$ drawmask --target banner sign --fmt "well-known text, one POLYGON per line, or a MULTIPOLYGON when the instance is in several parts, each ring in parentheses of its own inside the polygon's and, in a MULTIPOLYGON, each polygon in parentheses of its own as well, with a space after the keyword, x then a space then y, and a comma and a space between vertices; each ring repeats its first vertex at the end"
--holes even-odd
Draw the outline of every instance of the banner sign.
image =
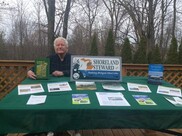
POLYGON ((71 60, 71 80, 74 81, 96 81, 120 81, 122 80, 121 63, 121 57, 95 56, 84 56, 72 55, 71 60))

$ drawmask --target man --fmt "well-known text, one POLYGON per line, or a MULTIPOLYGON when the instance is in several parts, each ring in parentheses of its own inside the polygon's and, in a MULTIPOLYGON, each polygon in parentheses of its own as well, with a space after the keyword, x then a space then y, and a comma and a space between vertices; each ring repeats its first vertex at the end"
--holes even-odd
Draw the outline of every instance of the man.
MULTIPOLYGON (((54 46, 55 54, 52 55, 47 58, 50 58, 50 74, 57 77, 64 76, 70 76, 71 55, 68 52, 68 42, 65 38, 61 37, 59 37, 54 40, 54 46)), ((36 79, 36 74, 34 73, 34 69, 27 71, 27 77, 34 79, 36 79)), ((70 136, 81 136, 79 132, 78 131, 70 130, 72 131, 67 131, 70 136)), ((47 136, 53 136, 54 134, 53 132, 49 132, 48 131, 47 136)), ((30 135, 25 135, 28 136, 30 135)))
MULTIPOLYGON (((50 58, 50 74, 52 74, 52 75, 57 77, 60 76, 70 76, 71 55, 68 52, 68 43, 66 39, 62 37, 59 37, 54 40, 54 46, 55 54, 52 55, 47 58, 50 58)), ((27 77, 34 79, 36 79, 36 74, 35 74, 33 69, 27 72, 27 77)))

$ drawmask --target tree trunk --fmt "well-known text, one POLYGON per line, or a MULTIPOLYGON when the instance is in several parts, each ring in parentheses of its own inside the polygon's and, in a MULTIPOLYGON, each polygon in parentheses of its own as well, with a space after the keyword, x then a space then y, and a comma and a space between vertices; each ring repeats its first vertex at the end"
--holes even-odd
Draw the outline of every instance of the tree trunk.
POLYGON ((67 0, 67 3, 64 17, 63 28, 63 37, 66 38, 67 37, 68 29, 68 23, 70 8, 71 4, 71 0, 67 0))
POLYGON ((53 48, 54 34, 54 29, 55 15, 55 0, 48 0, 48 45, 50 48, 50 53, 53 53, 53 48))
POLYGON ((176 21, 176 0, 174 0, 173 3, 173 26, 172 33, 172 37, 175 37, 175 33, 176 21))
POLYGON ((148 41, 147 39, 148 45, 148 46, 147 50, 148 48, 147 53, 151 52, 149 51, 153 49, 151 48, 155 46, 154 33, 154 18, 155 8, 155 4, 153 4, 153 0, 148 0, 149 4, 148 19, 148 24, 147 37, 148 41))

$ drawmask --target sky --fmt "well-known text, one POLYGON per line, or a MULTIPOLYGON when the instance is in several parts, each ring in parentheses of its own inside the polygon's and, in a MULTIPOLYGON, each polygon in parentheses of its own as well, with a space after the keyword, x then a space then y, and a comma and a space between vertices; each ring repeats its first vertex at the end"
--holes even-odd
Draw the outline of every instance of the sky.
MULTIPOLYGON (((11 25, 13 20, 16 16, 15 12, 16 13, 17 13, 15 7, 17 7, 17 3, 16 5, 17 1, 18 3, 23 2, 23 4, 26 6, 23 6, 23 10, 27 11, 26 12, 26 17, 32 21, 37 21, 37 19, 35 11, 35 2, 41 2, 42 4, 42 0, 0 0, 0 31, 3 31, 8 35, 10 29, 9 28, 14 25, 11 25)), ((178 10, 178 11, 181 11, 182 11, 182 5, 182 1, 180 0, 178 0, 178 6, 177 4, 178 10), (179 3, 180 1, 180 5, 179 3)), ((44 17, 43 15, 42 20, 46 21, 45 12, 44 8, 42 8, 42 14, 44 14, 44 17)), ((182 24, 181 18, 179 18, 177 19, 179 26, 180 27, 181 27, 180 24, 182 24)), ((79 12, 74 12, 75 14, 75 16, 77 16, 81 17, 81 13, 79 12)), ((105 18, 106 14, 101 13, 100 16, 103 16, 103 14, 105 18)), ((97 21, 101 21, 102 20, 97 19, 97 21)), ((182 14, 182 12, 181 12, 181 16, 182 14)), ((74 23, 73 21, 72 24, 74 23)), ((99 24, 98 22, 96 23, 99 24)), ((179 12, 178 14, 180 14, 179 12)), ((79 19, 78 21, 80 21, 79 19)))
MULTIPOLYGON (((17 8, 14 8, 18 6, 17 2, 18 2, 20 6, 21 3, 20 2, 22 1, 24 6, 23 6, 22 10, 27 12, 24 13, 26 14, 24 14, 27 19, 31 19, 33 22, 33 17, 35 20, 35 5, 32 3, 36 1, 35 0, 0 0, 0 31, 3 31, 6 35, 7 36, 10 30, 11 25, 15 17, 17 16, 18 12, 17 8)), ((43 10, 42 10, 43 12, 45 11, 43 10)))

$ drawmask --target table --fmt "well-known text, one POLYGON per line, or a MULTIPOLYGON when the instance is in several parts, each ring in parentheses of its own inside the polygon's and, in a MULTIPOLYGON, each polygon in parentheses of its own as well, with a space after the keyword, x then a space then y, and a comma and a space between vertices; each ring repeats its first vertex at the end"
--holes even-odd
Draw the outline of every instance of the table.
MULTIPOLYGON (((31 133, 37 132, 52 131, 86 129, 128 128, 132 128, 155 129, 160 130, 172 128, 182 128, 182 107, 176 107, 167 101, 161 94, 157 94, 157 85, 147 84, 147 77, 123 77, 122 85, 126 90, 122 92, 126 99, 127 99, 131 106, 127 107, 122 107, 100 106, 95 93, 96 91, 88 91, 90 90, 80 91, 76 90, 75 82, 71 81, 68 77, 50 77, 50 80, 36 80, 26 79, 20 84, 29 84, 42 83, 45 92, 38 94, 43 94, 48 95, 45 104, 35 105, 26 105, 30 95, 18 95, 18 91, 17 87, 10 93, 4 98, 0 102, 0 134, 7 133, 22 133, 26 132, 31 133), (137 92, 129 92, 127 88, 127 82, 139 83, 148 85, 152 92, 146 94, 157 103, 157 106, 140 106, 132 96, 134 94, 142 94, 137 92), (63 92, 56 92, 52 93, 48 92, 47 87, 47 83, 55 82, 59 82, 68 81, 73 91, 63 92), (92 104, 86 105, 72 105, 72 94, 78 94, 87 93, 92 104)), ((101 83, 97 83, 97 88, 97 92, 104 91, 102 88, 101 83)), ((172 85, 164 81, 163 82, 163 86, 172 86, 172 85)))

